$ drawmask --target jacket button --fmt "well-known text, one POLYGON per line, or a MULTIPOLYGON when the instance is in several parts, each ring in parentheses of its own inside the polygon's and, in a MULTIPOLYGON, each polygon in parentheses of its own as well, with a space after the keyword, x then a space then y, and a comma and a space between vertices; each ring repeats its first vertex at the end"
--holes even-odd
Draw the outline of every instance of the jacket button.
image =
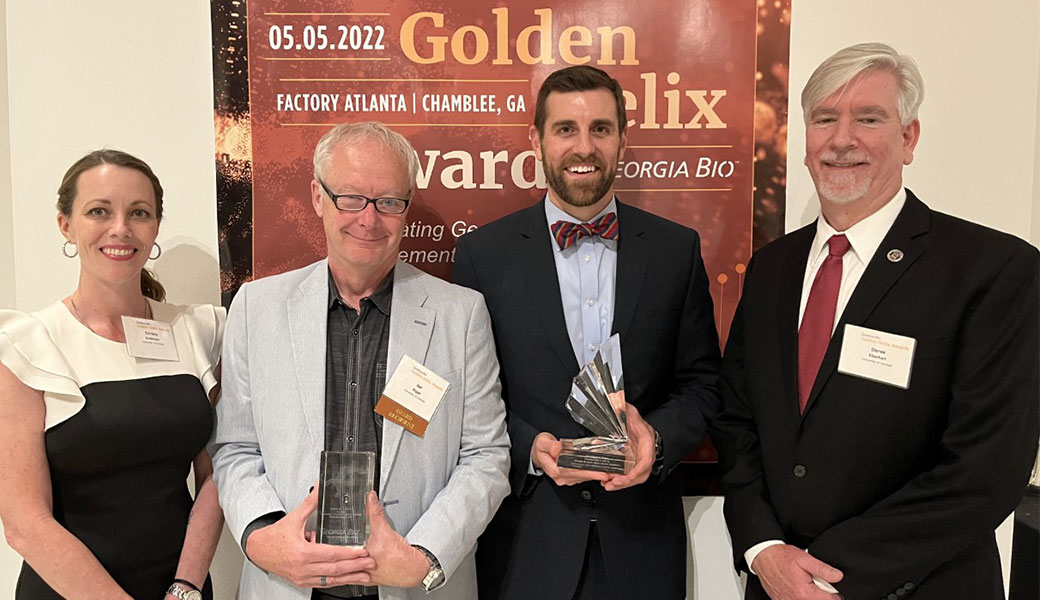
POLYGON ((798 478, 802 478, 805 477, 807 471, 804 465, 799 464, 794 467, 793 471, 793 475, 798 478))
POLYGON ((587 490, 582 490, 581 495, 582 499, 586 501, 590 501, 592 498, 592 494, 591 492, 587 490))
POLYGON ((898 600, 898 596, 894 593, 890 593, 887 597, 887 600, 898 600))
POLYGON ((903 586, 905 590, 910 591, 914 589, 915 585, 913 582, 908 582, 903 586))

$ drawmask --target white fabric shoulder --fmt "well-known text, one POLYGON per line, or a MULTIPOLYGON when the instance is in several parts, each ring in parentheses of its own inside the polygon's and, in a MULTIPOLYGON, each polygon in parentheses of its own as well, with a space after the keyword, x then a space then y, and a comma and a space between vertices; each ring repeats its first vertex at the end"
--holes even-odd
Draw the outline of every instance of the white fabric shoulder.
POLYGON ((155 319, 173 324, 176 333, 182 326, 188 335, 188 340, 191 344, 192 356, 198 376, 208 394, 218 382, 216 371, 218 366, 227 312, 223 307, 206 304, 182 305, 163 304, 152 302, 155 319))
POLYGON ((85 403, 77 378, 59 346, 53 340, 47 327, 37 314, 28 314, 11 310, 0 310, 0 361, 27 386, 43 392, 46 405, 45 428, 48 429, 66 420, 77 413, 85 403))

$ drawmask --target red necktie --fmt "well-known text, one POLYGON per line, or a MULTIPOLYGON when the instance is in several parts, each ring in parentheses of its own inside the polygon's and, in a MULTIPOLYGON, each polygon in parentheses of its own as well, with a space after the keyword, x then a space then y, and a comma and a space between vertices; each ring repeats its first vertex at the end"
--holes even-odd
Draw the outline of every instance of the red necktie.
POLYGON ((616 214, 611 212, 589 223, 578 223, 562 220, 554 222, 550 227, 557 242, 561 249, 567 249, 580 239, 587 236, 599 236, 605 239, 617 239, 619 233, 616 214))
POLYGON ((800 411, 804 413, 812 388, 831 338, 834 322, 838 295, 841 282, 843 257, 851 245, 844 234, 833 235, 828 241, 829 254, 821 266, 812 285, 804 311, 798 335, 798 395, 800 411))

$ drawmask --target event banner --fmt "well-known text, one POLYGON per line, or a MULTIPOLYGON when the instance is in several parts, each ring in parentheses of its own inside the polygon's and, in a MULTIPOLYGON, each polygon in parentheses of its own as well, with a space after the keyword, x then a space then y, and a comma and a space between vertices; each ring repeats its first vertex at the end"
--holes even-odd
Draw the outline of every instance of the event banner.
POLYGON ((470 230, 543 199, 547 180, 529 141, 537 92, 548 73, 573 65, 598 66, 621 82, 627 114, 627 148, 617 166, 616 192, 619 199, 698 230, 711 284, 718 328, 724 340, 739 296, 743 271, 753 250, 783 234, 790 0, 661 0, 651 3, 628 0, 498 0, 459 3, 424 0, 212 0, 216 144, 222 283, 225 305, 243 281, 298 268, 326 255, 323 228, 311 205, 312 155, 317 139, 338 123, 378 120, 404 135, 415 146, 420 166, 399 258, 441 278, 451 277, 456 239, 470 230))

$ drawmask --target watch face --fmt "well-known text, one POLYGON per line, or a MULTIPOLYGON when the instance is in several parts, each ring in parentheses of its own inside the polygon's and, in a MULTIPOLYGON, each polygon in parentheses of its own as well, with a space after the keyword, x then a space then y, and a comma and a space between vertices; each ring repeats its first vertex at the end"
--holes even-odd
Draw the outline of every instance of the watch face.
POLYGON ((445 579, 443 570, 438 566, 430 569, 423 581, 422 585, 426 591, 431 591, 442 583, 445 579))
POLYGON ((175 597, 181 600, 202 600, 202 596, 200 591, 186 589, 176 582, 167 590, 167 594, 175 597))

